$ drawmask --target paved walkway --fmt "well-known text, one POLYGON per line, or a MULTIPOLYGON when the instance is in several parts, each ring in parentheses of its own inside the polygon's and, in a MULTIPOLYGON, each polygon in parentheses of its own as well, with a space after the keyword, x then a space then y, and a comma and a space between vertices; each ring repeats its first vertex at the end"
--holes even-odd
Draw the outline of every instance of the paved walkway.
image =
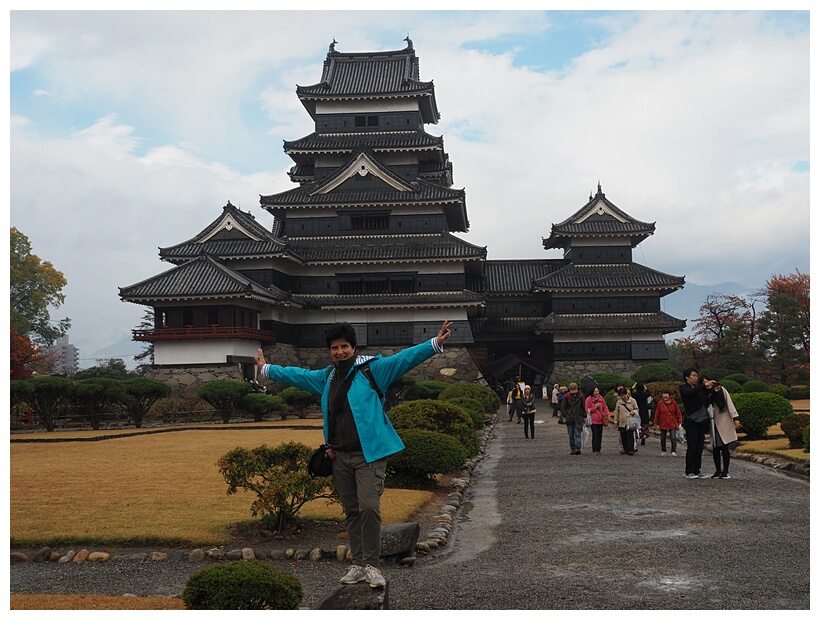
MULTIPOLYGON (((579 456, 570 456, 566 431, 543 405, 536 416, 536 440, 524 440, 523 425, 500 418, 460 514, 449 552, 421 563, 411 571, 391 571, 390 609, 810 609, 809 481, 758 464, 732 459, 730 480, 684 478, 684 447, 677 458, 660 456, 659 439, 652 437, 633 457, 618 454, 617 431, 611 426, 604 429, 602 456, 593 456, 589 447, 579 456), (419 599, 419 589, 425 590, 426 608, 419 599)), ((702 471, 713 473, 712 453, 705 451, 702 471)))

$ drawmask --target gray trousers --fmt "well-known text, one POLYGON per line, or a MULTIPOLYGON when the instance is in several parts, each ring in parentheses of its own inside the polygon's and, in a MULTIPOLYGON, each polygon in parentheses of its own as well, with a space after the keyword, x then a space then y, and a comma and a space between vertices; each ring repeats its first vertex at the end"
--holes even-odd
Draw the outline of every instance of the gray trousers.
POLYGON ((380 500, 384 487, 386 459, 381 459, 370 463, 366 462, 362 452, 347 452, 335 451, 336 457, 333 463, 333 483, 341 500, 346 519, 346 524, 353 565, 364 566, 368 564, 377 568, 381 552, 381 523, 380 500))

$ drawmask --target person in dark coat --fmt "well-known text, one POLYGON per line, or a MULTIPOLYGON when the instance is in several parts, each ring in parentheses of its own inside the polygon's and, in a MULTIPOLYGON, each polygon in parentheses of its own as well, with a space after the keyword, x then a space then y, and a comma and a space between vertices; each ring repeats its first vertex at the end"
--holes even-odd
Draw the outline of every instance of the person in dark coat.
POLYGON ((652 398, 651 393, 642 382, 636 382, 632 387, 632 396, 638 405, 639 413, 641 420, 641 424, 638 430, 637 435, 640 440, 640 445, 645 445, 646 438, 648 438, 651 419, 651 410, 652 398))
POLYGON ((714 381, 708 380, 700 382, 697 369, 690 367, 683 372, 684 383, 680 385, 679 389, 684 409, 684 420, 683 424, 686 435, 687 449, 685 463, 685 476, 689 479, 706 478, 710 476, 701 472, 702 454, 705 443, 705 436, 709 429, 710 423, 708 419, 702 422, 697 422, 689 417, 702 407, 708 407, 709 403, 708 393, 714 386, 714 381))

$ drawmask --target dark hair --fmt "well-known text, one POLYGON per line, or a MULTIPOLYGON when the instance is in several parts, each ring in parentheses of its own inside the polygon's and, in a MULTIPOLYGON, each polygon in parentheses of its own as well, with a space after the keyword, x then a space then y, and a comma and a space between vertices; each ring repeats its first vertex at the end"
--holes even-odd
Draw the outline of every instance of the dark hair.
POLYGON ((642 392, 646 390, 646 387, 644 383, 640 382, 639 382, 637 383, 636 384, 636 391, 638 392, 642 392))
POLYGON ((683 372, 683 379, 685 380, 693 373, 691 372, 696 372, 697 374, 698 370, 697 369, 693 367, 688 367, 690 368, 686 368, 683 372))
POLYGON ((334 340, 343 339, 347 341, 355 350, 357 341, 355 329, 348 323, 342 322, 333 324, 325 333, 325 336, 327 347, 330 348, 331 344, 334 340))
POLYGON ((625 388, 621 388, 618 390, 618 394, 621 395, 625 395, 627 394, 627 390, 625 388))
POLYGON ((671 397, 672 393, 671 390, 667 389, 663 389, 665 390, 662 390, 662 394, 669 394, 671 397))

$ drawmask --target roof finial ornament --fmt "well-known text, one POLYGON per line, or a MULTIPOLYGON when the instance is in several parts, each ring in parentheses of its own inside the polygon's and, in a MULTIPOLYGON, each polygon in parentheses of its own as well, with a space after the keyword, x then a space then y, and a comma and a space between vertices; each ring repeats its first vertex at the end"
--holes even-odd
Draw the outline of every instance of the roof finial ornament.
POLYGON ((597 191, 598 195, 602 195, 602 190, 600 182, 600 180, 599 179, 597 186, 597 191))
POLYGON ((412 41, 409 37, 409 31, 405 39, 403 40, 407 42, 407 46, 406 49, 412 50, 413 48, 414 50, 412 41))
POLYGON ((328 52, 331 53, 335 53, 336 51, 335 47, 337 43, 337 42, 334 35, 334 37, 331 44, 329 46, 328 52))

